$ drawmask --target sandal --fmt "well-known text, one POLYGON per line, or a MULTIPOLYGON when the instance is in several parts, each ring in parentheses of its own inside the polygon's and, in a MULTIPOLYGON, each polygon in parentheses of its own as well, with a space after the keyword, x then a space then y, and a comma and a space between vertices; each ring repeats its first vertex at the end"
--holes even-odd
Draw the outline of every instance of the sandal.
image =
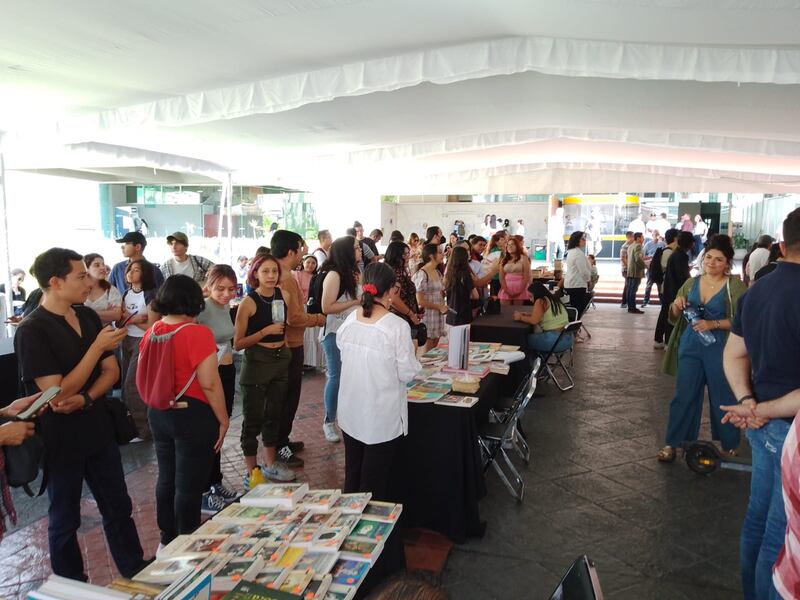
POLYGON ((658 452, 657 456, 657 460, 660 462, 670 463, 674 461, 676 457, 676 452, 675 448, 669 446, 665 446, 658 452))

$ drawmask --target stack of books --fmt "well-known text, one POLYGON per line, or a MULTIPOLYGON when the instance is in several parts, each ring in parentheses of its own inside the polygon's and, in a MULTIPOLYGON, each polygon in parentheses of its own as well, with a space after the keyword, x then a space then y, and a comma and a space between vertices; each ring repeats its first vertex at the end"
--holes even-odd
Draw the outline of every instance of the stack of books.
POLYGON ((380 553, 402 511, 402 505, 371 501, 371 494, 343 494, 338 490, 309 490, 307 484, 268 484, 258 486, 205 523, 192 535, 180 536, 162 550, 156 561, 134 577, 134 582, 152 585, 170 586, 154 598, 161 600, 179 600, 186 587, 175 588, 182 582, 201 582, 206 575, 210 576, 210 599, 241 599, 302 598, 306 600, 351 599, 380 553))

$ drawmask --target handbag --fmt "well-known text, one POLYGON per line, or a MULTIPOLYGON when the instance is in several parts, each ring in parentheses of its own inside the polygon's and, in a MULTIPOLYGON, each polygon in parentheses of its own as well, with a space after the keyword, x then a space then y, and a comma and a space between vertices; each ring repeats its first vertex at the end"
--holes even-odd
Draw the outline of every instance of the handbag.
POLYGON ((417 342, 418 346, 423 346, 426 342, 428 337, 427 330, 427 326, 421 322, 416 325, 410 325, 411 333, 411 338, 417 342))
POLYGON ((46 479, 43 480, 38 494, 34 494, 29 486, 36 480, 42 466, 45 447, 42 437, 38 433, 23 441, 22 445, 14 446, 5 446, 3 450, 5 454, 5 469, 8 485, 12 487, 22 487, 29 496, 42 495, 46 487, 46 479))
POLYGON ((106 408, 111 418, 115 438, 118 445, 125 445, 138 436, 138 432, 131 413, 121 400, 107 396, 102 403, 106 408))
POLYGON ((490 297, 487 301, 484 312, 484 314, 489 315, 496 315, 501 313, 501 305, 500 300, 496 297, 490 297))

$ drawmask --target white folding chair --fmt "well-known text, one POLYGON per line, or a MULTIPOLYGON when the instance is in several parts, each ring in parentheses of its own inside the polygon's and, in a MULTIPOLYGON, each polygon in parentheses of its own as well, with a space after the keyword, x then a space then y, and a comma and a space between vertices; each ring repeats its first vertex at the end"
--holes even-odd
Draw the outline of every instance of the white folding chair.
MULTIPOLYGON (((546 381, 551 379, 562 392, 570 390, 574 387, 574 379, 570 370, 573 364, 572 357, 574 342, 574 337, 581 328, 583 322, 579 320, 573 320, 563 329, 550 350, 542 355, 542 365, 539 371, 539 376, 546 381), (555 374, 559 368, 567 380, 562 383, 555 374), (565 337, 569 337, 569 345, 559 350, 561 346, 562 341, 565 337), (563 357, 569 353, 569 359, 566 364, 563 357)), ((572 307, 567 307, 573 311, 578 312, 572 307)))

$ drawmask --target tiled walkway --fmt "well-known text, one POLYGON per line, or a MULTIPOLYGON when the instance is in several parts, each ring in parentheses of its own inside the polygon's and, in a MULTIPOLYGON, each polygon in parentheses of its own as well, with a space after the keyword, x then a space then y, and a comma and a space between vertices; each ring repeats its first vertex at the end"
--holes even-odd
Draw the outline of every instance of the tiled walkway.
MULTIPOLYGON (((486 536, 455 548, 441 580, 454 599, 477 600, 493 598, 548 598, 567 565, 582 552, 595 559, 607 599, 727 599, 741 597, 738 576, 738 535, 747 499, 748 474, 721 472, 703 479, 688 471, 684 464, 660 465, 653 458, 661 442, 674 380, 659 373, 660 352, 651 348, 657 308, 642 316, 630 315, 614 306, 601 305, 586 318, 594 338, 579 347, 576 357, 577 388, 563 394, 553 387, 544 386, 545 397, 535 399, 524 418, 533 453, 532 465, 522 473, 527 485, 524 503, 517 504, 491 471, 487 477, 489 496, 481 503, 482 517, 488 523, 486 536)), ((46 500, 16 496, 21 525, 0 543, 0 597, 16 598, 48 575, 46 500)), ((298 472, 301 479, 316 487, 341 487, 344 469, 342 445, 325 443, 321 430, 321 391, 325 376, 311 373, 304 378, 303 395, 293 437, 306 441, 306 468, 298 472)), ((151 446, 140 444, 123 449, 129 491, 133 499, 136 522, 147 554, 154 552, 158 539, 154 515, 154 487, 156 472, 151 446)), ((109 557, 97 509, 88 494, 84 499, 80 540, 92 582, 104 584, 117 574, 109 557)), ((241 418, 234 418, 223 453, 223 468, 227 483, 240 490, 243 470, 238 441, 241 418)))

